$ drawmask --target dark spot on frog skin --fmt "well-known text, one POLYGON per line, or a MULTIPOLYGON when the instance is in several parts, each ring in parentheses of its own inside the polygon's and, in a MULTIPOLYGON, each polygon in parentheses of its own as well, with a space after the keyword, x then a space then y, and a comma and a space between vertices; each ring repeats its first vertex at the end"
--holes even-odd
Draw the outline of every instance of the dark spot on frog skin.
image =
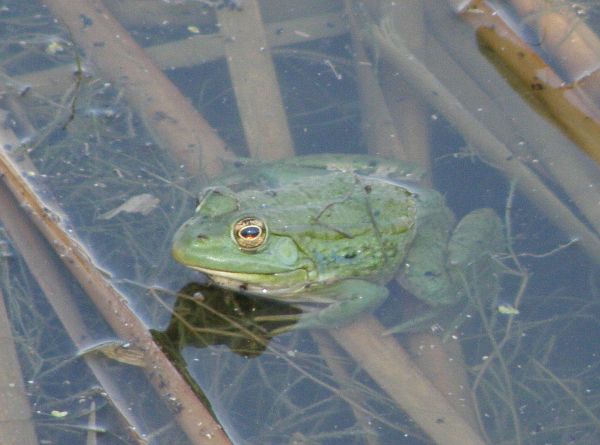
POLYGON ((242 291, 247 291, 248 289, 248 284, 246 283, 241 283, 239 286, 239 290, 242 291))
POLYGON ((442 418, 437 418, 436 420, 436 424, 444 424, 445 422, 446 421, 442 418))
POLYGON ((364 188, 364 189, 367 194, 371 193, 372 189, 371 185, 366 185, 364 188))
POLYGON ((199 234, 197 234, 196 239, 201 240, 208 240, 208 237, 205 235, 201 233, 199 234))
POLYGON ((355 258, 357 254, 355 253, 357 252, 349 252, 344 255, 344 258, 349 259, 355 258))

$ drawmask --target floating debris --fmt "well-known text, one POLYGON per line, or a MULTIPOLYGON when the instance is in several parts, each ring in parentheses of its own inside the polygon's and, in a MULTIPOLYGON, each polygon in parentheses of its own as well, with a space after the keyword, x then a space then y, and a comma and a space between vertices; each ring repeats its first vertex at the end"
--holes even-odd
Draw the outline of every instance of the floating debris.
POLYGON ((134 196, 121 205, 114 209, 104 213, 99 216, 99 219, 103 219, 106 220, 111 219, 122 212, 133 213, 141 213, 142 215, 146 215, 156 208, 160 201, 158 198, 150 194, 146 193, 134 196))

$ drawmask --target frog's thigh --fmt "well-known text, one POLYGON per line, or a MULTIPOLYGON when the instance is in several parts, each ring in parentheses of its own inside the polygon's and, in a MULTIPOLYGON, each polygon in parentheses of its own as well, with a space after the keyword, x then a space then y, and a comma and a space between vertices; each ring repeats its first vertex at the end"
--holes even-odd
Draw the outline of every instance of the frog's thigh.
POLYGON ((446 266, 446 253, 449 227, 451 220, 446 221, 441 220, 424 221, 421 225, 418 233, 404 261, 404 265, 398 278, 400 285, 419 299, 431 306, 443 305, 453 303, 457 297, 457 290, 448 273, 446 266))
POLYGON ((329 328, 352 321, 363 313, 367 313, 378 307, 387 297, 389 293, 386 287, 365 281, 353 279, 349 279, 341 282, 330 289, 326 289, 326 297, 330 298, 335 301, 317 312, 309 312, 302 315, 298 323, 297 328, 329 328))

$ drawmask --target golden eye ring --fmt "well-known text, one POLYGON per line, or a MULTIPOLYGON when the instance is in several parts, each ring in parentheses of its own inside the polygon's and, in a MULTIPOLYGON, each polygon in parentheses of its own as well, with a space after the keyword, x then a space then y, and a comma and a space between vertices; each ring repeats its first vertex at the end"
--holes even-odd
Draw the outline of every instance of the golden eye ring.
POLYGON ((241 249, 249 251, 256 250, 265 243, 267 236, 267 228, 265 223, 260 219, 253 217, 244 217, 236 222, 233 226, 232 235, 234 240, 241 249))

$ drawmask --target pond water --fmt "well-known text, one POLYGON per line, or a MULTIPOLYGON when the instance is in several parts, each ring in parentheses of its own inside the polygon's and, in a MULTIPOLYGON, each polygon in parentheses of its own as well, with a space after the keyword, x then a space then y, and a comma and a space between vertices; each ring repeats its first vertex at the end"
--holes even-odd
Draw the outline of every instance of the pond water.
MULTIPOLYGON (((233 444, 596 444, 600 439, 600 282, 600 193, 596 67, 600 57, 598 8, 559 1, 541 2, 538 10, 527 10, 523 2, 465 2, 429 0, 423 2, 279 0, 247 1, 106 0, 91 8, 85 0, 17 1, 0 1, 0 98, 2 157, 17 166, 44 205, 39 213, 29 192, 19 193, 16 203, 3 191, 0 233, 1 291, 14 341, 1 361, 19 360, 1 372, 0 405, 15 407, 0 420, 0 443, 83 443, 91 437, 100 444, 141 443, 229 443, 216 434, 192 427, 183 418, 208 422, 181 394, 193 393, 205 405, 233 444), (308 302, 322 309, 321 293, 286 303, 287 292, 255 291, 272 299, 215 286, 206 275, 176 262, 171 255, 173 235, 214 194, 219 202, 234 197, 236 210, 253 208, 244 192, 257 187, 273 195, 304 190, 334 173, 355 179, 364 194, 319 198, 322 208, 308 219, 318 222, 293 237, 294 254, 310 257, 309 238, 354 240, 365 235, 348 234, 359 223, 381 245, 388 229, 366 180, 388 176, 391 158, 404 159, 423 170, 419 185, 411 174, 393 194, 436 188, 458 221, 475 209, 491 208, 502 222, 502 247, 468 230, 463 243, 476 243, 479 250, 458 268, 449 260, 423 277, 450 272, 462 298, 458 302, 434 297, 435 315, 406 332, 382 335, 382 331, 430 312, 431 301, 406 291, 408 268, 435 261, 428 255, 398 259, 398 279, 385 278, 389 296, 369 314, 332 323, 331 329, 288 330, 308 302), (321 163, 290 186, 279 183, 286 169, 246 173, 235 158, 272 159, 333 152, 336 162, 321 163), (340 228, 323 222, 333 208, 366 201, 366 211, 340 228), (183 375, 184 391, 162 371, 165 355, 183 375), (346 155, 372 155, 360 166, 348 171, 346 155), (582 41, 587 50, 570 59, 561 49, 582 41), (138 328, 154 339, 165 354, 150 351, 138 328), (234 170, 235 184, 223 189, 224 169, 234 170), (561 24, 569 31, 561 37, 543 33, 561 24), (100 303, 120 293, 127 303, 100 303), (90 259, 95 278, 79 270, 90 259), (6 387, 21 390, 15 400, 6 387)), ((336 250, 336 266, 325 266, 324 255, 312 260, 328 275, 324 289, 339 279, 341 255, 336 250)), ((408 220, 405 230, 423 234, 428 219, 408 220)), ((380 274, 356 270, 370 281, 384 280, 380 274)), ((16 186, 2 163, 2 176, 14 191, 16 186)), ((260 257, 253 251, 244 261, 255 267, 260 257)), ((425 245, 440 232, 418 238, 425 245)), ((445 237, 440 256, 450 256, 445 237)))

